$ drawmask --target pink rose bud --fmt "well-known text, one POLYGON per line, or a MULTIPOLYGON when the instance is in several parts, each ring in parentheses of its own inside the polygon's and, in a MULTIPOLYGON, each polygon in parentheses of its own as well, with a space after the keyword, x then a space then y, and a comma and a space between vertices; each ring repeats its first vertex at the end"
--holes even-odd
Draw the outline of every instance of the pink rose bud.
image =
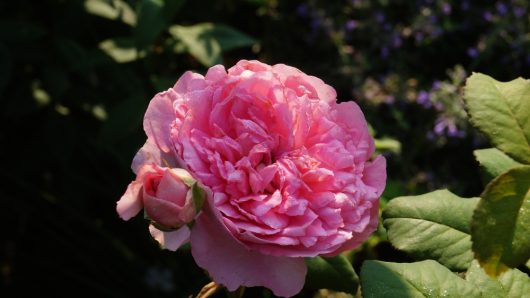
POLYGON ((146 171, 143 176, 142 198, 145 214, 153 221, 162 227, 167 228, 176 228, 192 221, 196 213, 193 203, 192 192, 189 186, 185 184, 179 176, 174 170, 155 166, 148 165, 143 168, 146 171))
POLYGON ((197 211, 196 210, 193 195, 193 185, 195 182, 188 172, 182 169, 161 167, 153 163, 144 165, 139 170, 135 181, 130 183, 125 193, 117 204, 117 211, 122 219, 127 220, 136 215, 143 207, 146 217, 152 221, 151 233, 155 239, 168 249, 174 250, 184 243, 189 239, 189 229, 185 225, 193 221, 197 211), (175 245, 167 245, 172 242, 175 245))

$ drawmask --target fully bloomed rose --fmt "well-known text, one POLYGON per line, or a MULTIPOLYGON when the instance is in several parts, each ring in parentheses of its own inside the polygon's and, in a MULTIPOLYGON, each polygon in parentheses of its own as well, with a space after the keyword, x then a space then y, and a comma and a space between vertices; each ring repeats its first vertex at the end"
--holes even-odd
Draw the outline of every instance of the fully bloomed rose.
POLYGON ((144 128, 148 136, 148 141, 135 160, 138 165, 150 156, 173 156, 201 185, 208 193, 208 201, 197 219, 191 232, 192 253, 198 265, 207 270, 215 281, 234 291, 239 286, 266 286, 279 296, 291 296, 301 291, 307 270, 303 258, 321 255, 332 256, 358 246, 377 228, 379 200, 386 182, 385 159, 380 156, 373 158, 374 145, 362 112, 354 102, 336 103, 336 91, 318 78, 307 75, 295 68, 280 64, 271 66, 255 61, 241 61, 227 71, 220 65, 212 67, 205 76, 189 72, 185 73, 172 88, 155 96, 149 106, 144 119, 144 128))

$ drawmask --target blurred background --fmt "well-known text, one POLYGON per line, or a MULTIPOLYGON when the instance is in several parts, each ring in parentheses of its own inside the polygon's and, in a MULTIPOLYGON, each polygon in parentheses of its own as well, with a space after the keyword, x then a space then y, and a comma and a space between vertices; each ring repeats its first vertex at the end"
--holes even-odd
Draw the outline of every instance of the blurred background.
MULTIPOLYGON (((130 164, 135 153, 146 139, 140 123, 148 103, 155 93, 169 88, 184 71, 193 70, 202 73, 211 65, 221 63, 229 67, 241 59, 258 59, 268 64, 287 63, 321 79, 336 88, 340 101, 354 100, 361 105, 376 137, 378 150, 387 156, 389 180, 382 203, 397 196, 423 193, 438 188, 448 188, 460 196, 477 196, 484 187, 471 150, 488 146, 487 141, 468 125, 461 101, 462 86, 472 71, 484 72, 499 80, 511 80, 519 76, 530 78, 530 22, 528 1, 354 0, 348 1, 210 0, 13 0, 0 2, 0 211, 0 297, 21 297, 31 293, 49 294, 55 297, 185 297, 197 293, 210 279, 194 263, 187 247, 175 253, 160 250, 147 231, 148 223, 139 217, 124 223, 115 213, 115 204, 133 177, 130 164)), ((381 228, 364 246, 350 255, 356 268, 366 259, 402 261, 408 258, 391 248, 381 228)), ((251 288, 246 296, 273 296, 269 291, 251 288)), ((305 288, 299 297, 312 297, 316 291, 305 288)))

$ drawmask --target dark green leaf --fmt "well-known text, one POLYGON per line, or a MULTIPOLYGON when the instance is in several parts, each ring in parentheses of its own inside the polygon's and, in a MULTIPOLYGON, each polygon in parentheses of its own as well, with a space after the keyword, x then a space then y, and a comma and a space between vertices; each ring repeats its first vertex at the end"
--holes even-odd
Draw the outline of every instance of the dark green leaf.
POLYGON ((522 166, 510 170, 499 176, 490 182, 482 194, 481 199, 473 215, 472 224, 472 238, 475 257, 489 275, 496 276, 509 268, 514 268, 527 262, 530 257, 530 166, 522 166))
POLYGON ((461 198, 446 190, 438 190, 424 195, 395 198, 386 205, 383 211, 383 223, 387 231, 389 240, 395 247, 408 253, 420 259, 434 259, 454 270, 466 270, 473 258, 473 254, 471 250, 470 223, 474 208, 478 202, 479 198, 461 198))
POLYGON ((469 77, 466 84, 464 100, 473 124, 488 136, 498 149, 503 151, 518 161, 530 164, 530 81, 525 79, 519 78, 510 82, 500 82, 488 76, 479 73, 475 73, 469 77))
POLYGON ((306 278, 306 287, 313 289, 327 289, 355 294, 357 291, 359 280, 351 264, 347 258, 341 255, 334 257, 322 257, 306 258, 306 263, 308 267, 308 272, 306 278))
POLYGON ((448 269, 435 261, 430 260, 413 263, 393 263, 377 261, 365 261, 361 270, 361 285, 363 297, 367 298, 372 297, 376 298, 415 297, 467 297, 471 298, 478 297, 482 297, 478 289, 473 285, 460 278, 448 269))
POLYGON ((138 19, 137 24, 134 30, 134 34, 138 48, 144 48, 152 44, 163 30, 167 28, 171 23, 173 17, 184 1, 180 0, 144 0, 140 3, 137 15, 138 15, 138 19))
POLYGON ((181 26, 177 25, 170 27, 169 32, 176 38, 184 44, 189 53, 205 66, 209 67, 215 64, 222 63, 222 52, 240 47, 249 46, 257 42, 256 40, 228 26, 220 24, 205 23, 202 23, 191 26, 181 26))

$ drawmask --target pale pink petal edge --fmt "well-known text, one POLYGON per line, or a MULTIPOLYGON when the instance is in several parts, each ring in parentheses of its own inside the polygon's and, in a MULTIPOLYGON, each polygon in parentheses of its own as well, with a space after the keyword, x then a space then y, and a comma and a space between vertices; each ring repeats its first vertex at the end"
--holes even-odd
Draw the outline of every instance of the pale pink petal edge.
POLYGON ((155 240, 159 243, 162 248, 167 249, 171 251, 175 251, 190 240, 190 230, 187 226, 183 226, 176 231, 166 232, 162 231, 158 229, 152 225, 150 225, 149 228, 150 233, 155 240))

